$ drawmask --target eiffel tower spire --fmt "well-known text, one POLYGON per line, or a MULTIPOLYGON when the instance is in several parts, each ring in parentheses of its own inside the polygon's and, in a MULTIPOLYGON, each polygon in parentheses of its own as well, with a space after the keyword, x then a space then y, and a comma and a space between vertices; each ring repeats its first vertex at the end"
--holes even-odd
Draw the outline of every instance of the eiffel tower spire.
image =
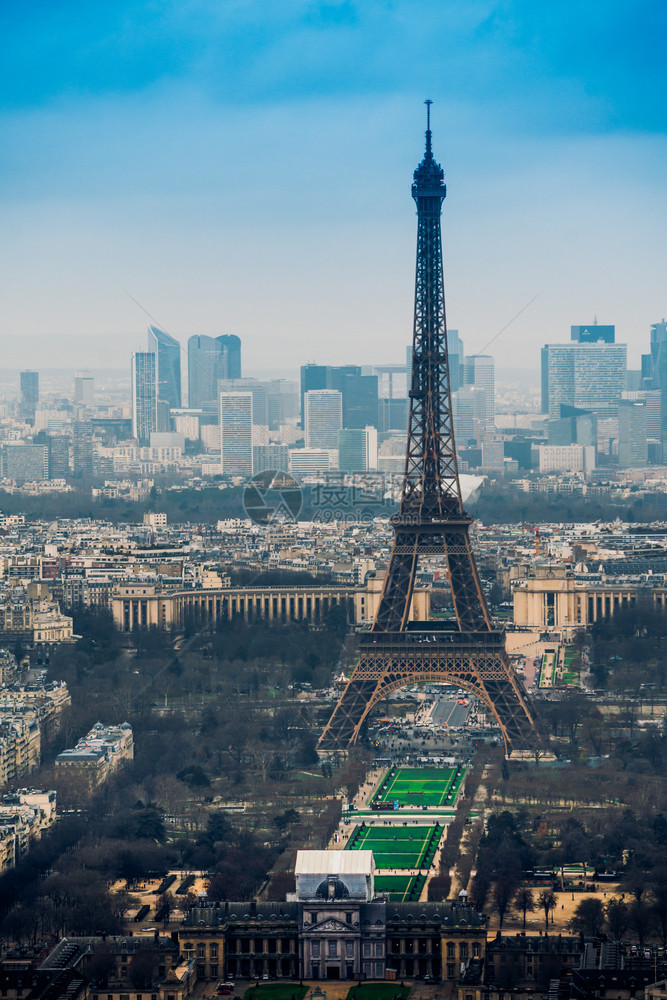
POLYGON ((360 634, 358 663, 319 741, 320 749, 342 748, 358 739, 363 721, 370 709, 393 690, 420 681, 441 681, 465 688, 483 701, 500 726, 508 753, 516 744, 540 741, 530 703, 509 662, 502 632, 493 629, 469 538, 470 517, 463 509, 454 438, 446 327, 440 218, 446 191, 443 170, 433 157, 428 99, 425 154, 414 172, 412 192, 417 208, 418 226, 410 408, 404 479, 399 510, 392 519, 395 539, 378 608, 371 630, 360 634), (411 620, 413 590, 421 556, 441 556, 445 560, 456 618, 455 629, 442 622, 411 620))
POLYGON ((430 122, 430 102, 427 102, 426 150, 423 159, 414 171, 412 196, 416 204, 418 221, 410 404, 405 469, 400 508, 392 520, 397 534, 373 630, 404 629, 409 618, 418 554, 446 554, 456 619, 461 629, 492 628, 468 535, 468 529, 472 519, 464 513, 455 446, 447 344, 441 234, 441 212, 446 193, 443 169, 433 158, 430 122))
POLYGON ((433 158, 430 122, 430 106, 432 102, 427 100, 426 154, 414 172, 412 195, 417 207, 418 225, 413 340, 413 355, 406 464, 400 514, 435 519, 463 513, 454 439, 447 344, 440 217, 446 190, 443 169, 433 158))

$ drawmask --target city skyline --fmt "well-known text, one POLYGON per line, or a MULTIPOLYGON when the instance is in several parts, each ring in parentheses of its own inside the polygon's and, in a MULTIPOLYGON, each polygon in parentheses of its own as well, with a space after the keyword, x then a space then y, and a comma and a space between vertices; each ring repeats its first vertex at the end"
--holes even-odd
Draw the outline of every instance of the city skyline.
POLYGON ((536 366, 540 343, 557 341, 572 321, 614 323, 636 366, 649 326, 664 315, 665 142, 664 67, 658 51, 665 15, 657 3, 560 4, 558 13, 521 2, 510 5, 405 4, 300 3, 272 12, 259 2, 224 12, 204 0, 194 8, 176 4, 159 15, 145 3, 121 3, 101 12, 71 1, 58 18, 35 24, 16 8, 4 17, 9 52, 3 79, 5 150, 0 166, 0 199, 9 235, 2 252, 8 290, 0 320, 0 339, 44 337, 43 365, 66 356, 69 336, 89 338, 91 368, 107 337, 138 351, 146 318, 133 296, 162 329, 177 337, 238 334, 246 346, 246 369, 258 368, 277 355, 292 367, 309 356, 323 364, 341 364, 352 355, 361 365, 401 354, 411 326, 412 213, 405 203, 405 179, 423 130, 420 101, 433 97, 435 150, 445 169, 450 192, 445 213, 445 274, 450 324, 461 329, 472 353, 484 353, 489 340, 537 295, 536 299, 489 350, 536 366))

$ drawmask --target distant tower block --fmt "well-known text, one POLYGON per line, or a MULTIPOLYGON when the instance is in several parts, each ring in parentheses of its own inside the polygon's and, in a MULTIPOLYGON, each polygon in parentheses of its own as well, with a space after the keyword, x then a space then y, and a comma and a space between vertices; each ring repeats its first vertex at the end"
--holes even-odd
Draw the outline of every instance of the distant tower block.
POLYGON ((94 377, 91 372, 84 371, 75 373, 74 384, 74 400, 75 404, 91 408, 94 404, 94 377))
POLYGON ((320 750, 343 748, 356 742, 368 712, 392 691, 416 682, 444 682, 463 687, 481 700, 500 726, 507 750, 541 743, 531 704, 508 660, 503 632, 493 629, 469 539, 470 516, 463 509, 454 441, 443 283, 440 215, 446 192, 443 170, 432 157, 429 101, 428 103, 425 157, 416 169, 412 189, 418 216, 417 260, 409 424, 405 472, 400 509, 393 519, 395 540, 378 610, 371 631, 359 634, 359 661, 319 741, 320 750), (420 556, 443 556, 449 576, 456 622, 429 621, 409 622, 409 614, 420 556))

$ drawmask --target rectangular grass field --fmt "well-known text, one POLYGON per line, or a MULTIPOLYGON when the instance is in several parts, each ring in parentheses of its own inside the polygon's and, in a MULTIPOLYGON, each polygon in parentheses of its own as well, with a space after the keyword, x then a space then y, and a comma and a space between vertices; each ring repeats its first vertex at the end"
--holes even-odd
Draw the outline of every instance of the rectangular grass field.
POLYGON ((400 808, 454 807, 459 790, 465 776, 465 768, 442 767, 440 768, 393 768, 388 771, 373 799, 374 803, 398 802, 400 808))
POLYGON ((380 869, 412 869, 427 868, 431 865, 443 831, 441 825, 433 826, 399 827, 393 826, 383 827, 363 826, 355 828, 346 847, 347 850, 373 850, 376 867, 380 869))
POLYGON ((426 875, 376 875, 374 882, 376 892, 387 894, 390 901, 397 902, 413 901, 417 903, 426 880, 426 875))
POLYGON ((396 997, 400 1000, 406 1000, 410 991, 410 987, 393 982, 379 983, 359 983, 352 986, 348 992, 346 1000, 395 1000, 396 997))

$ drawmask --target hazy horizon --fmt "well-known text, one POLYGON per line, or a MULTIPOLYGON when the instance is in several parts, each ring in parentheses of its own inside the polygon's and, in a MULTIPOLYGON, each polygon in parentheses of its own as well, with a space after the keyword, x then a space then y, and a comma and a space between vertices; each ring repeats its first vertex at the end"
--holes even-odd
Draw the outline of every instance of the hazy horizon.
POLYGON ((536 5, 528 0, 441 1, 293 0, 279 7, 257 0, 242 5, 126 0, 102 6, 67 0, 56 11, 46 5, 6 8, 2 14, 6 57, 0 70, 4 143, 0 158, 0 204, 6 229, 0 257, 5 282, 0 315, 0 336, 8 365, 15 347, 18 367, 34 364, 34 336, 44 365, 55 364, 78 336, 91 348, 76 364, 91 367, 145 347, 148 315, 175 336, 235 333, 243 340, 244 368, 282 364, 399 361, 411 335, 416 223, 409 183, 424 146, 424 97, 432 97, 433 146, 447 177, 443 233, 448 324, 459 329, 469 354, 478 352, 534 298, 489 351, 537 369, 543 343, 568 341, 571 323, 615 323, 633 368, 647 349, 650 325, 667 313, 665 288, 667 201, 664 177, 666 123, 664 40, 667 9, 656 2, 613 0, 536 5))

